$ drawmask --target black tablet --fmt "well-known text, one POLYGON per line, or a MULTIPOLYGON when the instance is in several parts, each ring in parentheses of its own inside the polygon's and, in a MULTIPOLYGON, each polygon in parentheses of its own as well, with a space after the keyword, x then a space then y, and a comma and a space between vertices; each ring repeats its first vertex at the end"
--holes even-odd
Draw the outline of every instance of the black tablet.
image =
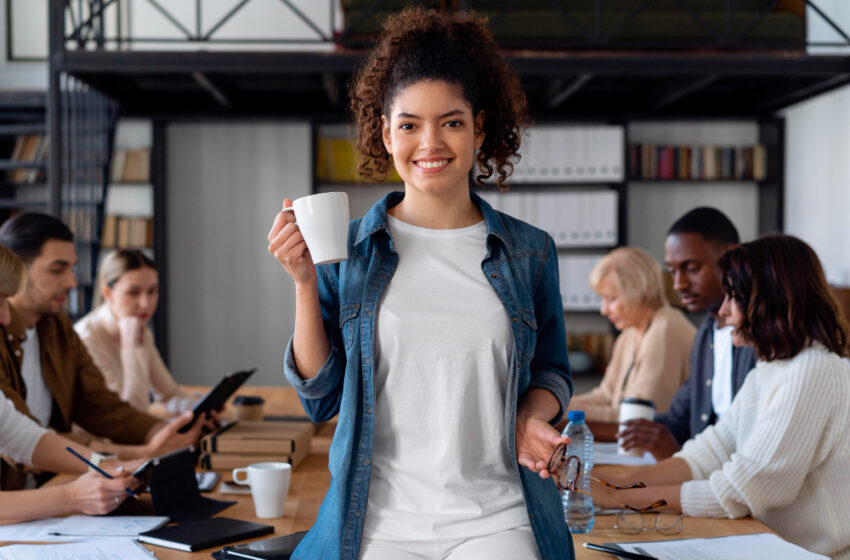
POLYGON ((199 416, 208 412, 220 409, 233 394, 256 369, 245 370, 233 373, 226 376, 194 405, 192 409, 193 413, 193 420, 178 430, 179 433, 184 433, 190 430, 192 426, 199 416))
POLYGON ((288 560, 307 531, 302 531, 286 535, 225 548, 221 552, 219 558, 227 560, 232 559, 271 560, 288 560))

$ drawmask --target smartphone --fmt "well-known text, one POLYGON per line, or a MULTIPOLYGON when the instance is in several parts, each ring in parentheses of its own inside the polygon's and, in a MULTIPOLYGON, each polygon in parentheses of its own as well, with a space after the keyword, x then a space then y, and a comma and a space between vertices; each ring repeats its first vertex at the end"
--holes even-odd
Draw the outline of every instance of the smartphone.
POLYGON ((193 420, 178 430, 179 433, 184 433, 190 430, 199 417, 208 412, 220 409, 224 404, 245 381, 251 375, 256 371, 256 367, 254 369, 239 371, 226 376, 214 387, 199 400, 192 408, 193 416, 193 420))
POLYGON ((225 547, 222 552, 221 558, 228 559, 271 560, 288 560, 307 531, 301 531, 294 533, 278 537, 256 541, 231 547, 225 547))

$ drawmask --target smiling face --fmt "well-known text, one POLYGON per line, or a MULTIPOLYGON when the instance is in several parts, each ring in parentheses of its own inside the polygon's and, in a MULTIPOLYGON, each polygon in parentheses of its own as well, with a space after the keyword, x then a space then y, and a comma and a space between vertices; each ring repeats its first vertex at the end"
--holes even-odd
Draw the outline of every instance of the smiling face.
POLYGON ((425 195, 438 196, 468 191, 468 177, 474 161, 474 153, 482 144, 485 135, 481 132, 484 116, 482 111, 474 117, 469 102, 465 99, 459 86, 436 80, 423 80, 409 85, 397 94, 391 106, 390 114, 382 117, 384 145, 393 158, 394 166, 405 183, 406 190, 412 190, 425 195))
POLYGON ((119 318, 124 317, 134 316, 146 322, 150 320, 157 307, 158 301, 158 278, 157 271, 148 267, 143 267, 125 272, 111 287, 107 285, 103 287, 103 295, 114 315, 119 318))
POLYGON ((740 330, 741 325, 743 324, 744 316, 740 305, 736 299, 728 295, 726 295, 718 312, 718 314, 723 321, 724 325, 733 327, 732 336, 732 343, 736 346, 748 346, 750 343, 740 330))
POLYGON ((42 246, 40 254, 27 265, 28 280, 24 290, 12 298, 16 307, 33 314, 51 314, 60 312, 68 298, 70 290, 76 286, 73 268, 78 260, 73 242, 51 239, 42 246))
POLYGON ((705 239, 702 235, 695 233, 675 233, 668 236, 665 243, 665 264, 673 279, 673 287, 685 307, 691 312, 709 311, 715 313, 723 298, 723 291, 716 269, 718 259, 730 246, 720 246, 705 239))

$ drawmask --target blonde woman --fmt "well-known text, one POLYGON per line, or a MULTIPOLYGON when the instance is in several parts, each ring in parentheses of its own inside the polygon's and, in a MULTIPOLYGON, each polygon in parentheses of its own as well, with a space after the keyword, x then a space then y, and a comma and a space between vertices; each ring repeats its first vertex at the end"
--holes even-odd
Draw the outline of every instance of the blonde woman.
POLYGON ((600 313, 611 321, 621 333, 615 342, 611 359, 607 367, 601 384, 590 392, 573 397, 570 404, 570 410, 584 410, 589 421, 614 422, 618 420, 620 402, 623 398, 632 397, 654 401, 657 412, 667 411, 675 393, 685 380, 689 370, 689 356, 696 329, 680 311, 670 306, 666 299, 660 265, 652 256, 639 248, 625 247, 612 251, 595 266, 590 275, 590 285, 602 298, 600 313))
POLYGON ((95 308, 78 322, 74 327, 97 366, 103 373, 107 386, 127 402, 144 412, 151 409, 151 392, 154 396, 155 404, 165 408, 170 416, 189 409, 196 400, 180 388, 166 367, 155 345, 151 331, 147 326, 157 308, 159 292, 158 275, 154 261, 139 250, 119 249, 106 255, 101 265, 98 276, 99 290, 95 308))

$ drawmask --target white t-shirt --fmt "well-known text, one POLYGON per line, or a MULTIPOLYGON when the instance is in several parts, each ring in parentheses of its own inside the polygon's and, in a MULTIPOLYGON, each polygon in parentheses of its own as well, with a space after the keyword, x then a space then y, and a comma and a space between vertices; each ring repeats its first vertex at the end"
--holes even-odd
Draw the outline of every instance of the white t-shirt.
POLYGON ((380 302, 377 320, 375 390, 375 434, 364 536, 384 540, 433 540, 463 538, 487 534, 529 523, 520 486, 509 452, 504 431, 508 374, 514 350, 509 316, 480 267, 486 255, 486 227, 484 222, 462 229, 436 230, 415 227, 390 217, 390 231, 400 262, 380 302))
POLYGON ((9 457, 14 461, 32 465, 32 453, 41 437, 48 431, 39 425, 30 418, 18 411, 12 401, 0 395, 0 453, 9 457))
POLYGON ((720 328, 715 324, 713 334, 714 369, 711 389, 712 395, 712 404, 714 411, 718 418, 722 416, 730 405, 733 397, 732 392, 732 325, 720 328))
POLYGON ((52 409, 52 396, 45 383, 42 374, 38 336, 35 328, 26 329, 26 339, 21 343, 22 355, 22 376, 26 389, 26 402, 31 415, 43 426, 49 426, 52 409))

